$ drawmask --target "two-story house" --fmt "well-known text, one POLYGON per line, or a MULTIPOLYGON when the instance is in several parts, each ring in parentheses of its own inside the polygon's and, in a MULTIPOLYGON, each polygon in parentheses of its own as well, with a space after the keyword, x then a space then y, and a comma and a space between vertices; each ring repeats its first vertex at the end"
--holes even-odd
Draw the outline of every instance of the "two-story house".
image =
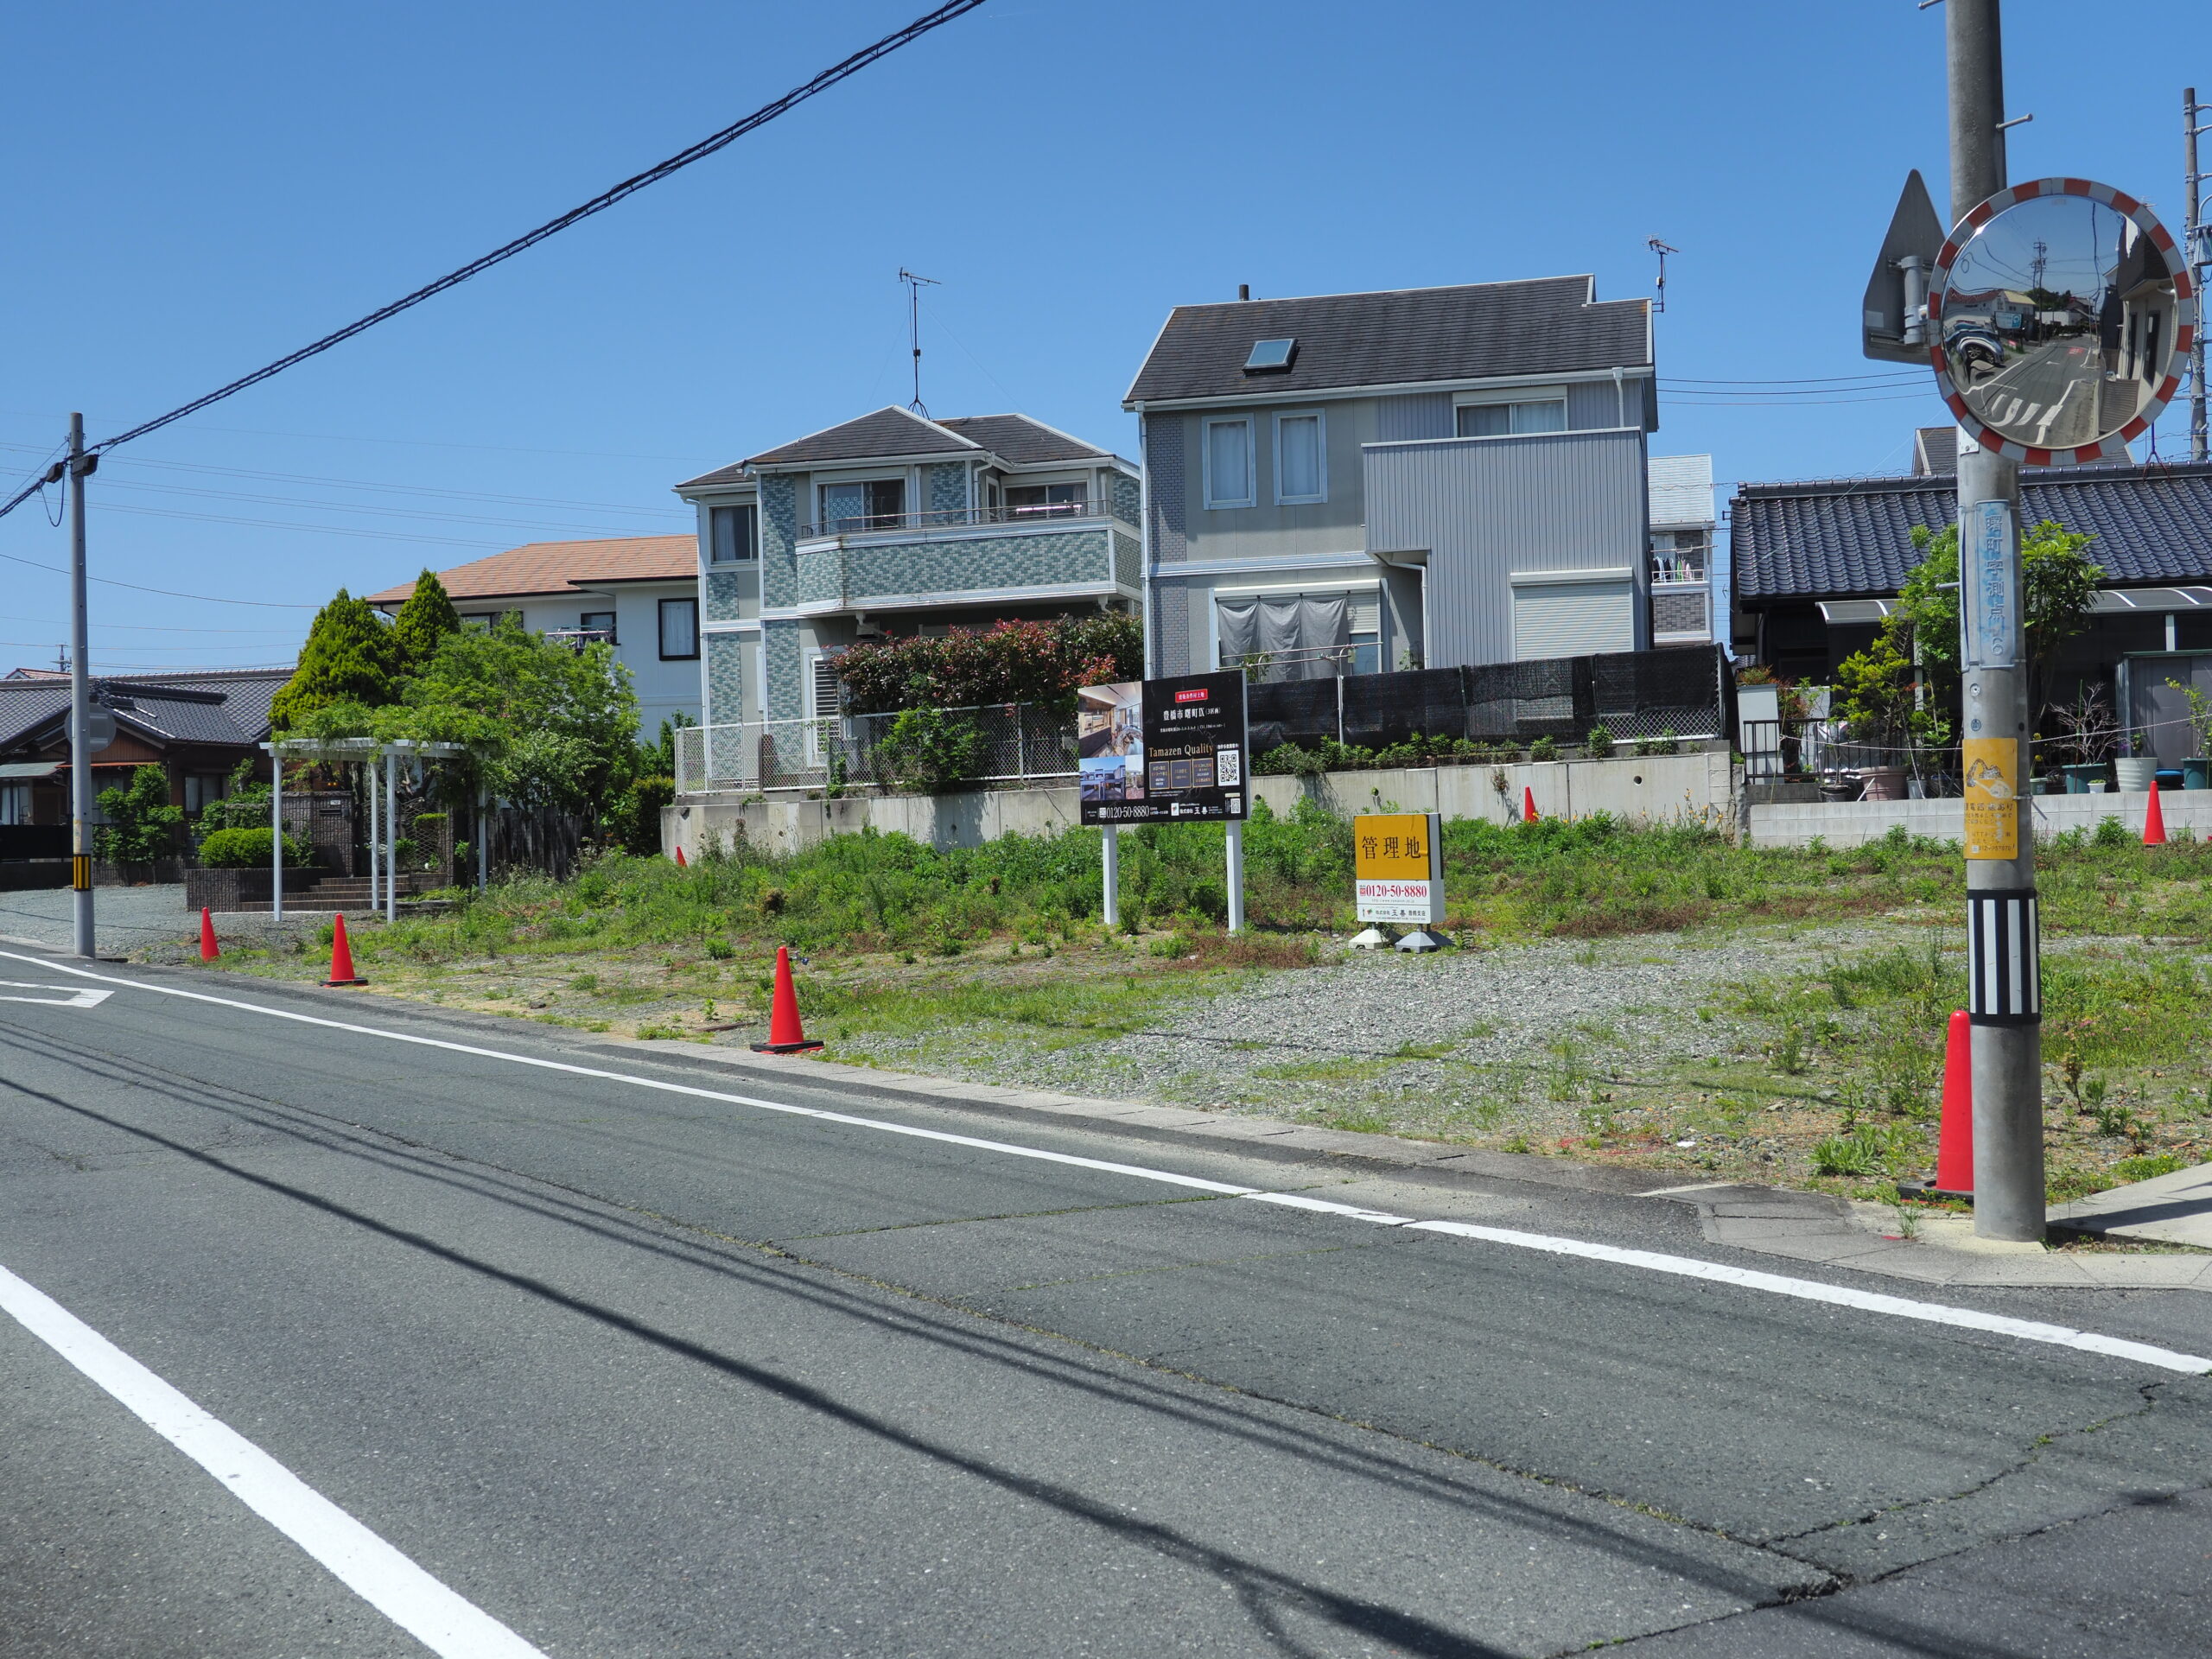
POLYGON ((932 419, 889 406, 676 486, 700 514, 696 555, 703 608, 702 696, 709 724, 814 719, 837 709, 835 654, 861 639, 922 633, 1098 608, 1136 609, 1140 598, 1140 477, 1131 462, 1020 414, 932 419))
MULTIPOLYGON (((528 629, 575 643, 606 642, 630 671, 639 705, 641 737, 652 741, 663 722, 677 716, 698 721, 701 643, 696 550, 690 536, 674 535, 535 543, 438 573, 465 626, 487 626, 509 614, 528 629)), ((412 581, 369 596, 370 605, 395 616, 414 590, 412 581)))
POLYGON ((1147 477, 1145 575, 1150 672, 1173 675, 1262 658, 1268 678, 1458 665, 1647 648, 1652 638, 1645 444, 1657 411, 1649 302, 1598 302, 1590 276, 1179 307, 1169 315, 1123 403, 1139 416, 1147 477))

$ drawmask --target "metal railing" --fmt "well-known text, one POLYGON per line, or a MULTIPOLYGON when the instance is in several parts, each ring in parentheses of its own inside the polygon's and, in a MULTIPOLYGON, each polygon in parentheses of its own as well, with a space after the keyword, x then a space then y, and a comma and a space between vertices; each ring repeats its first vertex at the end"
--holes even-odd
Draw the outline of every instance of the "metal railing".
POLYGON ((676 731, 676 792, 680 798, 724 793, 765 794, 772 791, 930 791, 978 787, 1015 788, 1068 784, 1077 773, 1074 715, 1035 705, 1014 704, 686 727, 676 731))
POLYGON ((1322 678, 1340 676, 1382 672, 1381 644, 1372 641, 1335 645, 1258 652, 1223 657, 1223 668, 1242 668, 1249 683, 1273 683, 1290 680, 1322 678))
POLYGON ((857 514, 799 526, 798 540, 807 541, 842 536, 993 525, 1021 524, 1064 520, 1094 520, 1116 517, 1110 502, 1102 500, 1023 505, 984 506, 892 514, 857 514))

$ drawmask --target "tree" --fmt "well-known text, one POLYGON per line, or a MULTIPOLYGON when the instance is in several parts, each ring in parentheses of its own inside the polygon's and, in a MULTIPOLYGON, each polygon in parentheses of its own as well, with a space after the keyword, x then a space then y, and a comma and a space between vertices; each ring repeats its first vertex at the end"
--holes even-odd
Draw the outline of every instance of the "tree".
POLYGON ((174 852, 177 833, 185 816, 181 808, 169 804, 169 782, 162 766, 143 764, 134 770, 127 785, 102 790, 97 798, 99 807, 110 822, 96 832, 96 850, 103 859, 118 863, 149 863, 174 852))
POLYGON ((474 742, 483 753, 486 780, 495 796, 521 806, 550 807, 594 820, 635 769, 638 709, 628 671, 603 642, 571 650, 505 619, 493 629, 453 632, 441 641, 432 658, 404 683, 401 708, 372 711, 373 736, 411 736, 474 742))
POLYGON ((954 628, 944 635, 855 644, 839 656, 836 667, 852 714, 867 714, 921 708, 947 709, 1019 702, 1071 704, 1075 692, 1084 685, 1139 679, 1143 672, 1143 631, 1139 619, 1123 613, 1096 613, 1046 621, 1001 622, 984 631, 954 628))
MULTIPOLYGON (((2024 532, 2021 550, 2024 580, 2022 607, 2031 689, 2039 707, 2048 671, 2060 647, 2088 626, 2098 587, 2107 573, 2082 551, 2094 537, 2069 531, 2046 519, 2024 532)), ((1917 526, 1910 533, 1923 560, 1901 587, 1898 608, 1885 626, 1897 629, 1904 649, 1917 641, 1919 662, 1955 674, 1958 663, 1960 635, 1958 531, 1955 524, 1936 535, 1917 526)))
POLYGON ((440 578, 427 568, 421 572, 412 593, 400 610, 391 629, 397 657, 397 672, 407 675, 416 671, 431 659, 444 637, 461 631, 461 620, 440 578))
POLYGON ((295 677, 276 693, 270 709, 272 726, 282 733, 316 710, 341 701, 375 706, 392 700, 399 660, 391 626, 363 600, 353 599, 343 587, 316 615, 302 650, 295 677))

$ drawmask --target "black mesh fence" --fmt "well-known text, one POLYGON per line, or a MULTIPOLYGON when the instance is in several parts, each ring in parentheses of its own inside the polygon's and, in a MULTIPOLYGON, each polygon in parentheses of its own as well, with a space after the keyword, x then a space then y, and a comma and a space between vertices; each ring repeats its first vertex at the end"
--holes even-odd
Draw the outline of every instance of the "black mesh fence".
POLYGON ((1718 646, 1709 645, 1252 685, 1247 690, 1252 749, 1256 755, 1287 741, 1310 747, 1327 739, 1373 748, 1420 736, 1527 743, 1544 735, 1578 743, 1601 721, 1617 738, 1713 736, 1726 731, 1726 677, 1718 646))

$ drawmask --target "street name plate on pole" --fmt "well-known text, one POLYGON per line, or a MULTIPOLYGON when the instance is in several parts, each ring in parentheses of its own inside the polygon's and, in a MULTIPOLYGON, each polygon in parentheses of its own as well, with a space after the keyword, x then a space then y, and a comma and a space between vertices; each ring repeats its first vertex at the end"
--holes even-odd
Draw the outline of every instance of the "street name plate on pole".
POLYGON ((112 709, 102 704, 92 704, 87 711, 87 753, 103 752, 113 743, 117 732, 116 719, 112 709))
POLYGON ((2019 598, 2016 580, 2016 527, 2010 502, 1987 501, 1975 504, 1961 535, 1961 582, 1963 665, 1968 669, 2009 669, 2018 665, 2020 628, 2019 598))

